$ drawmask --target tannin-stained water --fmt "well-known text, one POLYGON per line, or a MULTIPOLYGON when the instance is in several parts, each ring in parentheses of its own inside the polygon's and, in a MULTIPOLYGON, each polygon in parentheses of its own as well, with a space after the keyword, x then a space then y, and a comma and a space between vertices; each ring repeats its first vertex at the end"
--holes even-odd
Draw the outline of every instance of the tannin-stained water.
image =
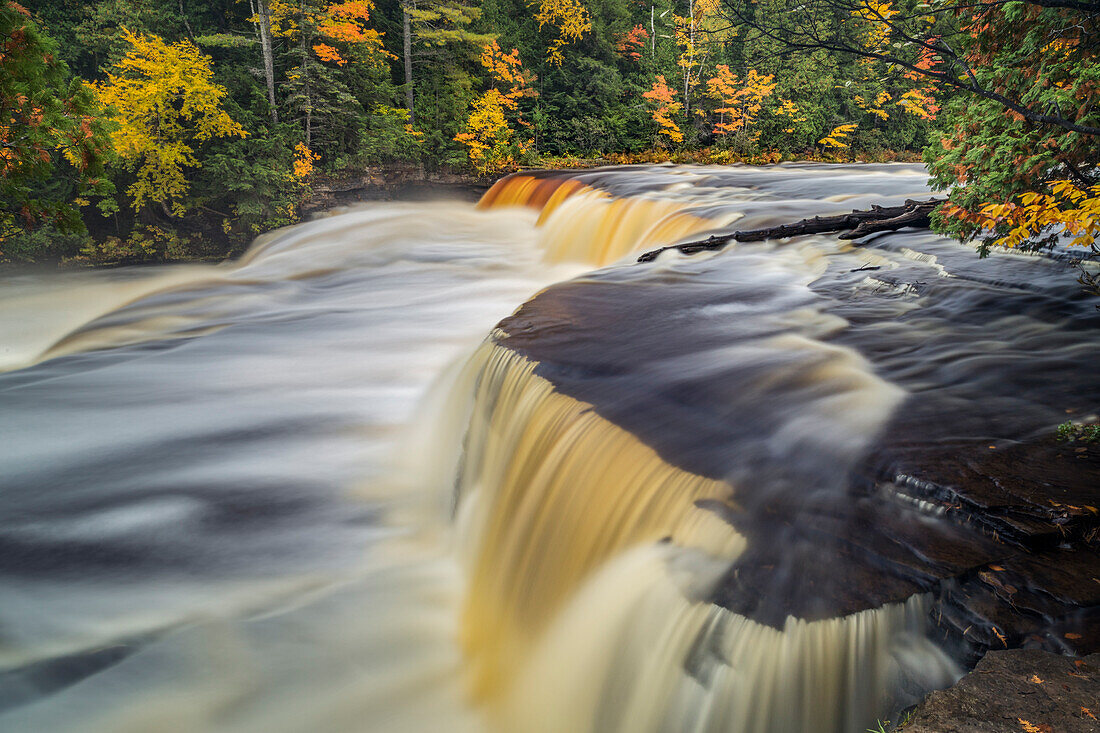
POLYGON ((924 194, 924 173, 911 166, 797 166, 766 169, 655 167, 510 178, 474 207, 457 203, 378 204, 266 235, 236 264, 11 277, 2 289, 0 485, 0 730, 454 731, 858 731, 962 672, 929 634, 928 595, 917 588, 856 593, 844 567, 807 575, 846 536, 874 531, 845 520, 848 505, 890 516, 934 535, 944 520, 889 498, 850 499, 850 483, 883 438, 912 416, 943 415, 945 436, 1016 441, 1052 428, 1074 406, 1095 404, 1096 387, 1072 375, 1100 353, 1096 319, 1065 265, 1006 254, 979 262, 971 250, 922 232, 888 235, 861 249, 824 236, 633 265, 638 251, 732 227, 751 228, 924 194), (827 541, 806 538, 830 522, 843 524, 827 541))

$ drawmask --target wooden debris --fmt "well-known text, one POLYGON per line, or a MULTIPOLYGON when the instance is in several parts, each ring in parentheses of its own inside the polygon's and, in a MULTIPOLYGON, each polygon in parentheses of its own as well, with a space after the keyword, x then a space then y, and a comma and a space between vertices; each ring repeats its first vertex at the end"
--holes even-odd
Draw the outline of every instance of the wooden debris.
POLYGON ((841 232, 839 239, 854 239, 884 231, 892 231, 906 227, 926 228, 930 226, 930 216, 945 199, 930 199, 924 202, 908 200, 901 206, 887 207, 873 206, 868 210, 855 210, 851 213, 824 217, 818 216, 782 226, 736 232, 729 235, 712 236, 707 239, 667 246, 644 253, 638 258, 637 262, 650 262, 666 250, 674 249, 689 255, 704 251, 720 249, 732 241, 743 242, 755 242, 803 235, 841 232))

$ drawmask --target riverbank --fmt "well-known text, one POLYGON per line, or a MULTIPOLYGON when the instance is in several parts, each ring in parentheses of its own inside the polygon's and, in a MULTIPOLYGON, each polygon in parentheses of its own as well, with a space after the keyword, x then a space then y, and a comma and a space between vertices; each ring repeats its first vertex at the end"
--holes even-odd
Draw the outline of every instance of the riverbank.
POLYGON ((1081 658, 1072 658, 1032 649, 990 651, 971 672, 950 688, 931 693, 894 729, 914 733, 998 733, 1002 731, 1021 731, 1025 733, 1098 733, 1100 725, 1100 653, 1081 658))
MULTIPOLYGON (((168 262, 219 262, 242 254, 265 229, 256 229, 250 234, 242 233, 233 223, 231 213, 198 206, 181 219, 167 218, 151 211, 140 222, 120 223, 117 217, 101 217, 93 212, 88 214, 88 234, 72 235, 45 228, 0 241, 0 273, 25 271, 29 268, 60 268, 111 267, 168 262)), ((314 174, 302 200, 275 227, 308 220, 333 209, 370 201, 422 201, 443 199, 475 202, 500 178, 513 171, 503 170, 485 176, 467 169, 430 169, 414 164, 388 164, 341 172, 314 174)), ((912 151, 883 151, 874 155, 817 154, 804 152, 797 156, 772 152, 740 157, 729 150, 702 149, 673 151, 653 150, 629 154, 611 154, 597 158, 569 156, 538 159, 520 170, 542 169, 577 170, 610 166, 664 163, 683 165, 772 165, 784 163, 847 163, 920 162, 919 153, 912 151)))

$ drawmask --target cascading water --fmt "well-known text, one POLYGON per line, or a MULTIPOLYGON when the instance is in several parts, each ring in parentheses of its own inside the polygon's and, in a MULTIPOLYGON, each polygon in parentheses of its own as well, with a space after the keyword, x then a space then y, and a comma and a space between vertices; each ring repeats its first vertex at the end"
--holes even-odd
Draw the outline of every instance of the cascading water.
POLYGON ((15 278, 0 297, 7 327, 0 398, 6 420, 0 498, 0 728, 15 730, 312 730, 853 732, 953 681, 961 671, 930 628, 936 583, 1009 552, 890 482, 882 463, 904 446, 1028 440, 1100 398, 1084 371, 1100 354, 1099 324, 1063 264, 1007 254, 979 262, 972 251, 927 233, 898 233, 859 248, 824 236, 747 246, 690 258, 670 253, 649 265, 631 264, 637 252, 717 230, 763 226, 923 193, 923 171, 909 166, 783 166, 769 169, 648 167, 510 177, 488 191, 479 208, 447 203, 372 206, 267 235, 238 263, 15 278), (992 318, 1005 320, 990 338, 979 338, 992 318))

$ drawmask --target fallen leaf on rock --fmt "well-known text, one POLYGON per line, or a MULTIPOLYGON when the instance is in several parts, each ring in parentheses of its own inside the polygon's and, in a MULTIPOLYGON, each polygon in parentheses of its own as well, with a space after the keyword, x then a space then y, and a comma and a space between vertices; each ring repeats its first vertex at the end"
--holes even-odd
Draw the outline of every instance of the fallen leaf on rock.
POLYGON ((1080 634, 1069 632, 1064 634, 1065 638, 1072 640, 1078 640, 1082 638, 1080 634))
POLYGON ((1053 733, 1052 727, 1046 724, 1034 725, 1027 721, 1021 718, 1018 718, 1018 722, 1026 733, 1053 733))
POLYGON ((1040 684, 1044 681, 1038 676, 1039 675, 1033 674, 1030 679, 1029 681, 1035 684, 1040 684))

